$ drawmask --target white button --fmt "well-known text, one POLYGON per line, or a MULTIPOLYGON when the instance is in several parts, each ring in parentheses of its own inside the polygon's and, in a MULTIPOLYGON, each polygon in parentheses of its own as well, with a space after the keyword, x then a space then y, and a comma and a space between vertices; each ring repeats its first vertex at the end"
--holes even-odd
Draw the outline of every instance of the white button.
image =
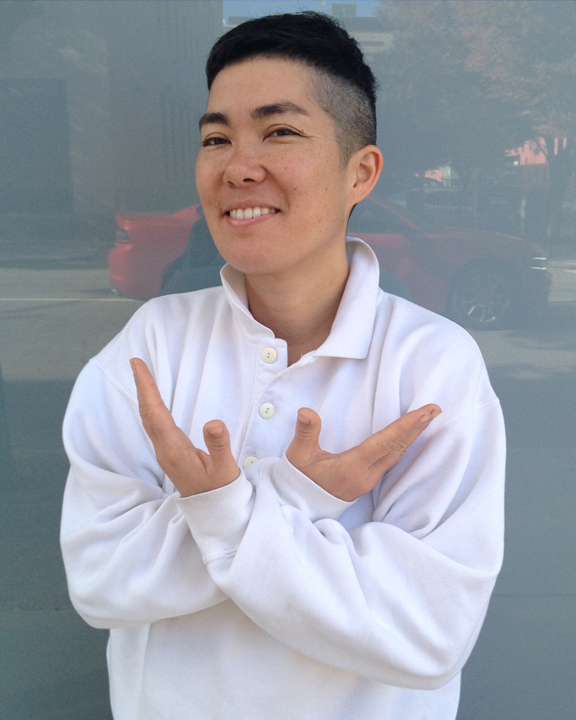
POLYGON ((262 359, 267 363, 274 363, 277 358, 277 354, 274 348, 268 348, 264 349, 261 354, 262 359))
POLYGON ((259 409, 259 413, 261 417, 267 419, 271 417, 274 413, 274 406, 269 403, 263 403, 259 409))
POLYGON ((244 460, 243 464, 244 468, 246 468, 250 466, 250 465, 258 460, 258 458, 254 456, 249 456, 244 460))

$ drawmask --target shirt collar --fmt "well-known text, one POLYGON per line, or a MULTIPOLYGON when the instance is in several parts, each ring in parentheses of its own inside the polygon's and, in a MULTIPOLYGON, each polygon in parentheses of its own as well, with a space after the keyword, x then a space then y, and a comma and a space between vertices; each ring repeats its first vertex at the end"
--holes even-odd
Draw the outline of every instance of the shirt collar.
MULTIPOLYGON (((377 258, 369 246, 361 239, 346 237, 349 268, 349 274, 345 289, 329 336, 323 344, 310 354, 317 356, 362 359, 367 357, 372 339, 379 285, 379 268, 377 258)), ((243 274, 226 264, 222 269, 221 274, 224 289, 236 319, 250 338, 261 339, 263 334, 274 338, 271 330, 257 322, 249 312, 248 303, 243 274)))
POLYGON ((254 341, 258 341, 265 337, 274 338, 273 332, 267 327, 256 321, 249 311, 247 295, 244 278, 244 274, 240 272, 231 266, 227 264, 220 271, 222 282, 227 299, 231 307, 235 321, 238 323, 248 338, 254 341))

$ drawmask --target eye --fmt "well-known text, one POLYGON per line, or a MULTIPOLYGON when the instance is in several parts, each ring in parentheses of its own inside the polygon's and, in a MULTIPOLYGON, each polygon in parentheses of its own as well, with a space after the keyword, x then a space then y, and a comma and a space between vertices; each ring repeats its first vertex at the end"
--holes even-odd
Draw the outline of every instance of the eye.
POLYGON ((208 137, 202 141, 202 146, 205 147, 215 146, 228 143, 228 139, 221 137, 208 137))
POLYGON ((300 134, 295 131, 289 128, 278 128, 270 133, 269 137, 278 137, 294 135, 294 136, 298 136, 300 134))

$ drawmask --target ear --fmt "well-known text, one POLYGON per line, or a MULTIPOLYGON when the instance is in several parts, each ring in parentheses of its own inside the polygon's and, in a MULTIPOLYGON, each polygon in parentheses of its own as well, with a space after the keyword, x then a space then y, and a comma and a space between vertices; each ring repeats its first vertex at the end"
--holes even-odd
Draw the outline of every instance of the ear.
POLYGON ((350 197, 351 205, 358 203, 370 194, 379 179, 384 163, 383 157, 381 151, 374 145, 369 145, 362 148, 352 155, 349 161, 348 167, 351 173, 351 178, 350 197))

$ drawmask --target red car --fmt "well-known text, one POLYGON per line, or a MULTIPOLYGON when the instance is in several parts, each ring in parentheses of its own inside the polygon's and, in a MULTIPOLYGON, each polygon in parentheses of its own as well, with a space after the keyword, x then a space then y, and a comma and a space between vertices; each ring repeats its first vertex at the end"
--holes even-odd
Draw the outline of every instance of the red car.
MULTIPOLYGON (((413 301, 431 310, 449 317, 467 327, 496 329, 505 326, 522 312, 540 307, 546 303, 551 283, 545 252, 539 247, 522 239, 494 232, 457 228, 445 228, 440 231, 430 231, 387 204, 371 196, 357 206, 351 216, 348 234, 362 238, 372 247, 382 267, 394 274, 407 286, 413 301)), ((149 213, 117 216, 116 246, 109 252, 110 281, 114 290, 127 297, 139 299, 148 299, 160 293, 166 269, 184 253, 192 226, 200 217, 196 205, 172 214, 149 213)))

